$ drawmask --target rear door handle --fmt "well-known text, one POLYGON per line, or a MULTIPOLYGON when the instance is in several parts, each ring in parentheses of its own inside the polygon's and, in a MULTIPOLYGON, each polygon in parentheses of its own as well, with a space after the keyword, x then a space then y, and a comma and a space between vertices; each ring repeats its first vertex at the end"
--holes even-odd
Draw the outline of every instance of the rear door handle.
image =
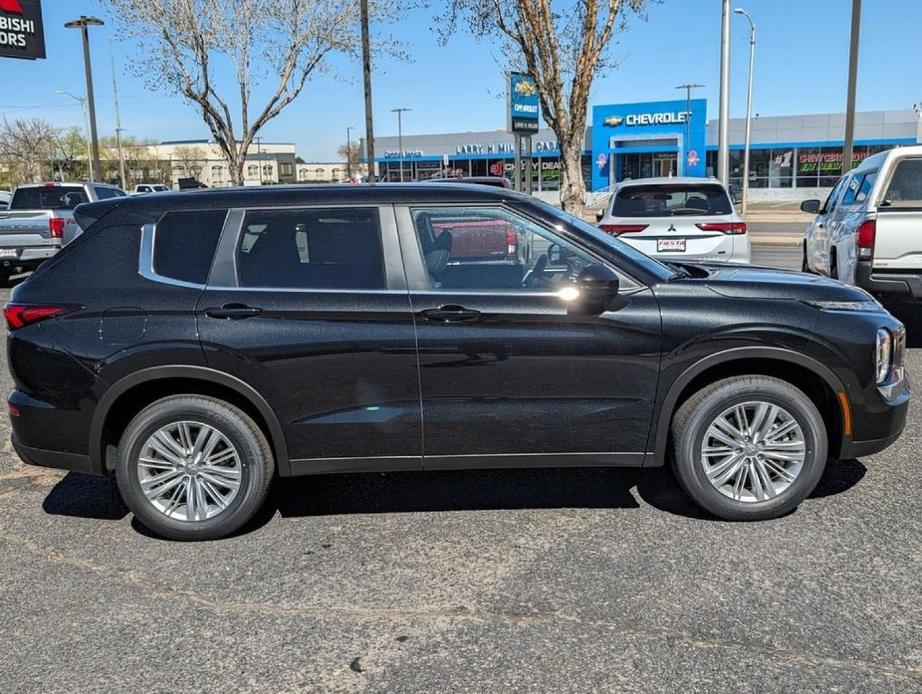
POLYGON ((421 315, 428 320, 438 322, 474 322, 480 320, 482 315, 480 311, 465 308, 458 305, 445 305, 438 308, 429 309, 421 311, 421 315))
POLYGON ((205 308, 204 313, 208 316, 213 318, 228 319, 235 319, 244 318, 260 314, 263 310, 257 307, 253 307, 238 303, 230 303, 220 307, 205 308))

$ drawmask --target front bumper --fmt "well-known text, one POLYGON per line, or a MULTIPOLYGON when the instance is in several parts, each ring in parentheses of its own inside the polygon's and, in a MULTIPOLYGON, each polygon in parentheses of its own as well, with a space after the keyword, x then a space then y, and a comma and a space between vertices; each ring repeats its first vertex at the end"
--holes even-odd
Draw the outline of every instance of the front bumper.
POLYGON ((872 261, 858 261, 856 269, 856 285, 875 295, 884 295, 895 296, 922 301, 922 272, 890 273, 875 272, 872 266, 872 261))

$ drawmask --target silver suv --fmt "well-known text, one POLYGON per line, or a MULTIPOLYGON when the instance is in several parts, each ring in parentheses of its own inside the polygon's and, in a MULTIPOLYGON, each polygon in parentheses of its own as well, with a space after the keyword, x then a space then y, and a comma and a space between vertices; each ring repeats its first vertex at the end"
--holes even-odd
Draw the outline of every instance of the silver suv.
POLYGON ((817 215, 806 229, 803 250, 803 270, 826 275, 863 288, 875 295, 922 301, 922 198, 922 146, 910 146, 890 150, 868 157, 858 167, 841 178, 823 203, 816 199, 803 201, 801 210, 817 215))

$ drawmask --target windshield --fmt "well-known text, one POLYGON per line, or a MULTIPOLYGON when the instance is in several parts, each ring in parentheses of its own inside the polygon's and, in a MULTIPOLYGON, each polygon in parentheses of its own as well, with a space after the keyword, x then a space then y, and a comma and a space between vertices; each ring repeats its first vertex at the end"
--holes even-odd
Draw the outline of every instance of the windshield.
POLYGON ((533 202, 549 215, 577 229, 580 233, 589 237, 594 241, 610 247, 618 253, 637 265, 642 267, 649 273, 660 277, 664 280, 676 275, 676 270, 654 259, 615 237, 602 231, 585 221, 545 202, 535 199, 533 202))
POLYGON ((722 186, 711 184, 670 184, 666 185, 632 185, 621 188, 613 199, 612 216, 619 217, 652 217, 685 215, 704 216, 732 214, 733 209, 728 196, 722 186))

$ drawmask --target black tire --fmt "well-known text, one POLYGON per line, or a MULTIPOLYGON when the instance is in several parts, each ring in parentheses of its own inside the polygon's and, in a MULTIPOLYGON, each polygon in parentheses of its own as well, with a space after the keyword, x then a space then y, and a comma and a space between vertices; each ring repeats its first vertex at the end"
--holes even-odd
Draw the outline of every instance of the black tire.
POLYGON ((243 411, 219 399, 196 395, 177 395, 161 399, 146 407, 129 423, 120 440, 116 470, 116 479, 121 496, 138 521, 155 534, 174 540, 210 540, 222 538, 236 531, 255 515, 263 504, 273 477, 274 461, 268 441, 256 423, 243 411), (185 419, 206 424, 222 433, 238 452, 240 463, 240 488, 228 507, 210 518, 191 521, 173 518, 160 511, 148 500, 141 488, 137 460, 144 444, 152 434, 165 425, 185 419))
POLYGON ((708 385, 685 401, 674 416, 672 427, 674 446, 673 463, 677 478, 687 493, 697 504, 717 517, 727 520, 764 520, 782 516, 794 510, 814 489, 821 477, 826 463, 828 444, 824 421, 815 404, 800 390, 786 381, 766 376, 748 375, 727 378, 708 385), (734 405, 756 400, 781 406, 798 422, 804 435, 806 456, 800 473, 788 488, 771 498, 761 501, 740 501, 724 495, 710 483, 700 460, 700 450, 709 425, 723 412, 734 405))
POLYGON ((7 288, 9 285, 9 281, 11 276, 10 273, 4 271, 0 271, 0 288, 7 288))
POLYGON ((829 274, 830 278, 835 279, 839 279, 838 273, 837 260, 837 254, 834 248, 830 253, 831 257, 830 262, 830 267, 829 274))
POLYGON ((811 273, 807 258, 806 242, 804 242, 803 246, 802 261, 802 265, 801 272, 806 273, 811 273))

